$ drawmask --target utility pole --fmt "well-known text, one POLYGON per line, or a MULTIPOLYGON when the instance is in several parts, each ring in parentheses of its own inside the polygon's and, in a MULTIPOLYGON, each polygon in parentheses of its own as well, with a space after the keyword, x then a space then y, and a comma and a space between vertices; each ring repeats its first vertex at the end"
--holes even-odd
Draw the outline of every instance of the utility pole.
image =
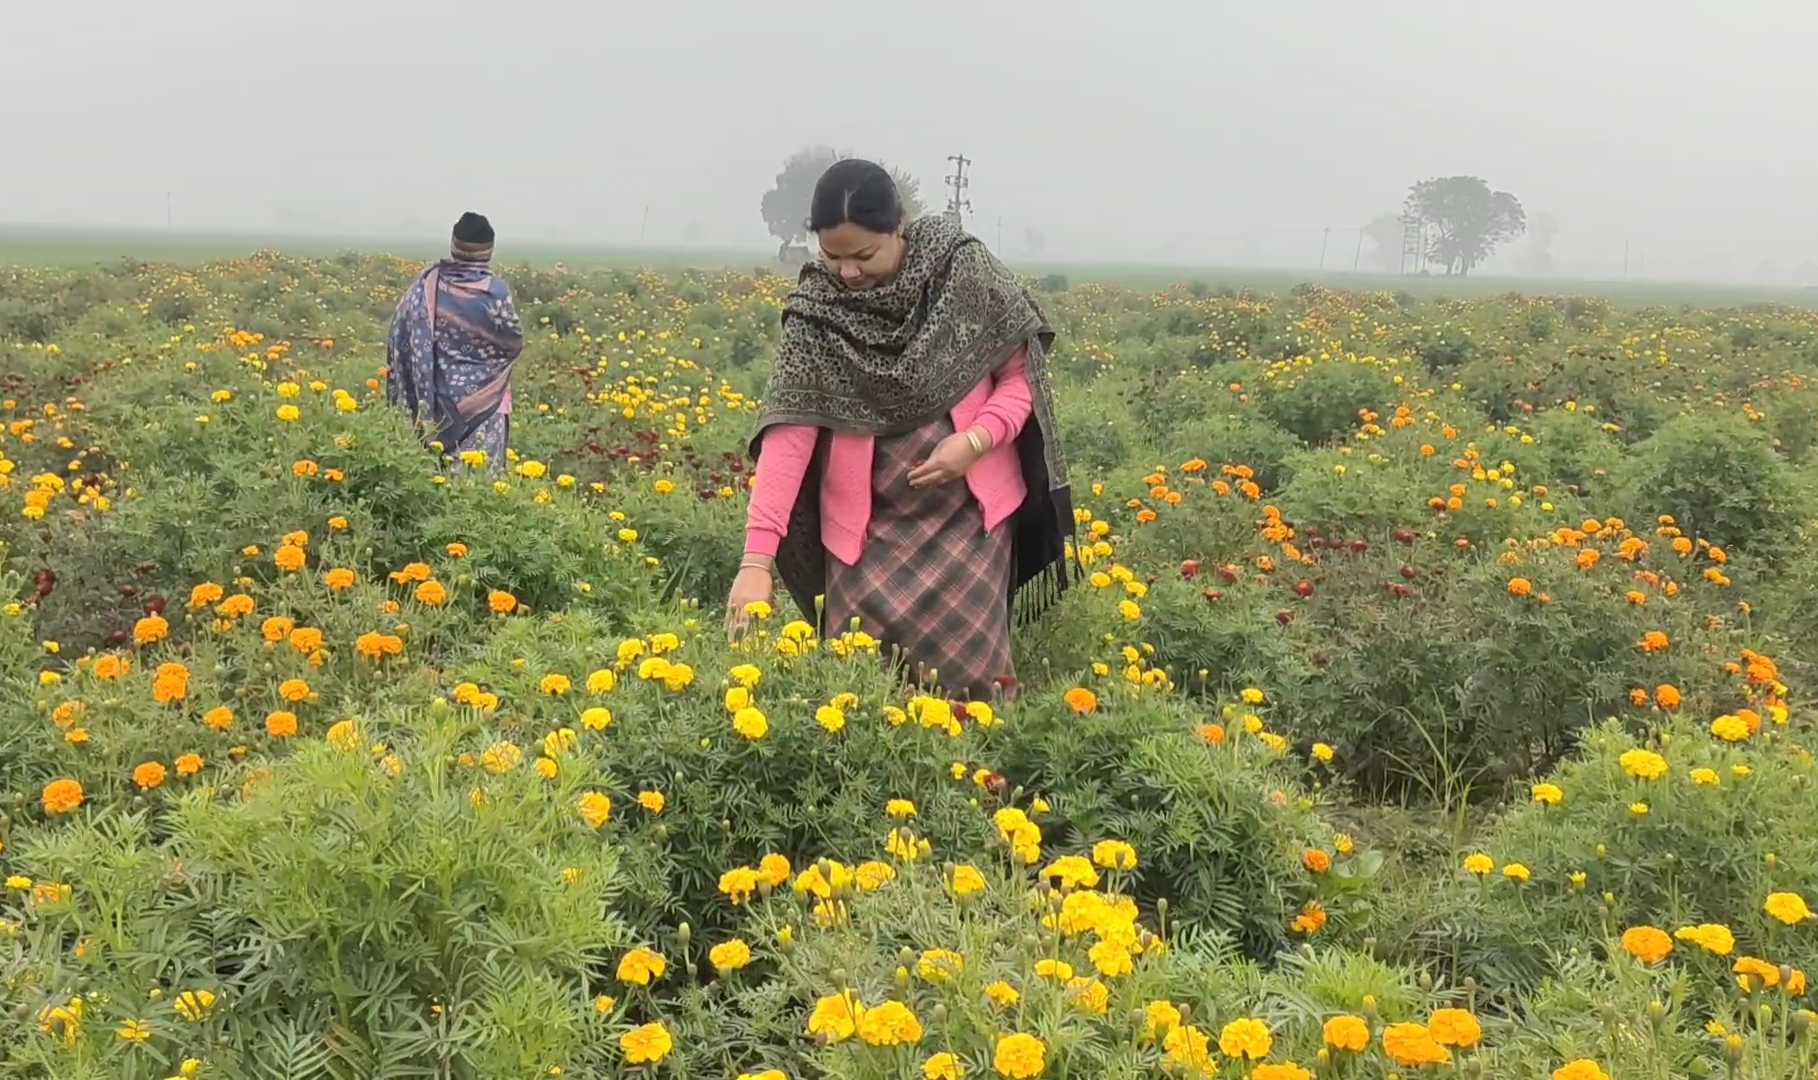
POLYGON ((949 188, 949 197, 945 216, 957 223, 963 222, 963 214, 971 211, 971 206, 966 194, 969 189, 969 178, 966 174, 967 167, 973 162, 962 154, 955 154, 946 159, 954 165, 954 171, 945 177, 945 182, 949 188))
POLYGON ((1330 227, 1324 227, 1322 234, 1322 243, 1319 261, 1319 271, 1323 272, 1324 263, 1326 256, 1331 231, 1330 227))
POLYGON ((649 205, 645 204, 643 210, 642 218, 640 228, 640 241, 644 240, 647 232, 649 213, 649 205))
POLYGON ((1365 237, 1365 230, 1361 226, 1358 230, 1358 237, 1354 256, 1353 269, 1354 274, 1358 272, 1360 266, 1361 256, 1361 252, 1365 237))

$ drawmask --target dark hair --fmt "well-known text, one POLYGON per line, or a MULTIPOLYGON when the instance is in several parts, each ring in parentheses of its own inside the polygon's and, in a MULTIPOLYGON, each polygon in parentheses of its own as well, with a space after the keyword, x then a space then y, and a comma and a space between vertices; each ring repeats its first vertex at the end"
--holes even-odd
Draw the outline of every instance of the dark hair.
POLYGON ((901 198, 894 179, 886 169, 873 162, 855 158, 841 160, 833 165, 821 176, 814 189, 808 224, 809 231, 816 233, 849 222, 871 231, 881 233, 892 232, 902 225, 905 214, 901 198))
POLYGON ((453 228, 453 238, 457 241, 465 243, 487 244, 495 242, 494 230, 487 218, 482 215, 470 211, 464 213, 453 228))

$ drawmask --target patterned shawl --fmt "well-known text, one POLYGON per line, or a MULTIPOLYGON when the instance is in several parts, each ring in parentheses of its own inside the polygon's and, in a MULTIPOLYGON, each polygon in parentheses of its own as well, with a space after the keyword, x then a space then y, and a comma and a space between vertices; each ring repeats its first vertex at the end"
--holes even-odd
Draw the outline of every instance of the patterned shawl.
POLYGON ((427 268, 403 295, 392 324, 388 346, 388 398, 451 456, 469 449, 486 449, 495 469, 503 464, 503 446, 475 446, 476 437, 490 431, 502 435, 503 425, 492 423, 508 407, 511 376, 523 343, 523 330, 506 283, 487 264, 447 258, 427 268))
MULTIPOLYGON (((1023 599, 1022 615, 1032 618, 1067 589, 1066 540, 1075 531, 1066 464, 1056 432, 1047 356, 1055 333, 1021 281, 975 238, 945 217, 925 217, 906 229, 907 250, 896 278, 879 287, 849 291, 817 260, 806 265, 783 310, 782 338, 749 451, 755 457, 764 430, 788 423, 883 437, 906 433, 949 413, 960 400, 1024 346, 1034 414, 1016 441, 1029 495, 1014 519, 1012 599, 1023 599), (1044 588, 1024 591, 1024 586, 1039 579, 1044 588)), ((817 497, 799 498, 778 561, 780 574, 803 612, 812 612, 825 566, 818 525, 819 454, 803 491, 817 497)))

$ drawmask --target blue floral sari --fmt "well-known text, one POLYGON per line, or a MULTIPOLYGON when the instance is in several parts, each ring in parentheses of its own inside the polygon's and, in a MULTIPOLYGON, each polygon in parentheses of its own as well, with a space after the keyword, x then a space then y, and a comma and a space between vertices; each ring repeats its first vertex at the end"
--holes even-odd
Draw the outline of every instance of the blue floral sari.
POLYGON ((509 436, 512 374, 525 337, 506 282, 485 264, 445 259, 425 269, 400 300, 389 335, 387 394, 392 404, 407 413, 425 437, 444 453, 458 457, 478 451, 495 471, 504 466, 509 436))

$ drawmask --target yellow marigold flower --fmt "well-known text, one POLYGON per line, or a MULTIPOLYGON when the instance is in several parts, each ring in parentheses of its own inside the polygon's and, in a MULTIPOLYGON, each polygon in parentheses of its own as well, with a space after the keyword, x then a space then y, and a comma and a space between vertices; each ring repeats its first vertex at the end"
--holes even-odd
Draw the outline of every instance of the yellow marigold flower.
POLYGON ((199 1023, 207 1017, 216 1001, 216 996, 211 990, 204 989, 193 991, 187 991, 179 995, 172 1006, 183 1019, 193 1023, 199 1023))
POLYGON ((637 801, 643 809, 652 814, 657 814, 663 811, 666 805, 666 799, 663 793, 655 791, 641 791, 637 796, 637 801))
POLYGON ((1240 1018, 1225 1025, 1220 1034, 1218 1042, 1221 1053, 1228 1057, 1254 1061, 1261 1060, 1267 1056, 1273 1044, 1272 1036, 1266 1024, 1253 1018, 1240 1018))
POLYGON ((628 1064, 634 1065, 656 1064, 665 1059, 673 1049, 673 1038, 661 1022, 651 1022, 633 1028, 621 1035, 619 1042, 628 1064))
POLYGON ((892 1000, 864 1010, 858 1019, 857 1032, 859 1039, 867 1045, 883 1047, 916 1044, 923 1038, 923 1027, 913 1012, 902 1002, 892 1000))
POLYGON ((985 879, 978 869, 968 864, 961 864, 953 867, 949 887, 957 897, 968 897, 983 891, 986 886, 985 879))
POLYGON ((1039 1038, 1030 1034, 1018 1032, 1002 1036, 997 1040, 993 1057, 993 1069, 1010 1080, 1029 1080, 1042 1075, 1046 1068, 1046 1044, 1039 1038))
POLYGON ((597 706, 584 709, 580 715, 580 721, 583 727, 592 731, 603 731, 610 727, 613 722, 613 716, 609 709, 597 706))
POLYGON ((1092 860, 1095 865, 1105 870, 1118 871, 1133 871, 1137 865, 1137 856, 1134 848, 1126 842, 1113 840, 1103 840, 1092 847, 1092 860))
POLYGON ((1523 883, 1531 880, 1531 870, 1523 864, 1517 862, 1505 865, 1502 869, 1502 873, 1507 879, 1519 883, 1523 883))
POLYGON ((1551 783, 1539 783, 1532 785, 1531 794, 1534 801, 1550 806, 1556 806, 1561 804, 1563 800, 1563 791, 1559 786, 1551 783))
POLYGON ((840 1042, 851 1037, 856 1033, 859 1020, 866 1011, 853 992, 846 991, 822 997, 815 1004, 806 1027, 807 1033, 829 1042, 840 1042))
POLYGON ((597 829, 601 827, 610 819, 612 807, 610 798, 602 793, 590 791, 580 796, 577 806, 583 820, 590 828, 597 829))
POLYGON ((620 981, 631 985, 648 986, 655 980, 662 978, 667 969, 666 959, 661 955, 647 948, 640 946, 627 953, 617 966, 616 976, 620 981))
POLYGON ((1632 778, 1647 781, 1657 780, 1668 772, 1667 760, 1659 754, 1645 749, 1635 748, 1624 752, 1619 758, 1619 764, 1623 772, 1632 778))
POLYGON ((963 1069, 959 1058, 951 1052, 942 1052, 930 1056, 923 1064, 921 1069, 924 1080, 961 1080, 963 1069))
POLYGON ((1712 721, 1709 729, 1712 735, 1721 740, 1734 743, 1748 740, 1752 733, 1746 721, 1737 715, 1725 714, 1712 721))
POLYGON ((1785 925, 1796 925, 1813 918, 1813 914, 1803 897, 1796 893, 1788 892, 1777 892, 1769 894, 1764 903, 1764 912, 1785 925))
POLYGON ((1596 1062, 1588 1059, 1576 1059, 1554 1070, 1551 1075, 1553 1080, 1611 1080, 1596 1062))
POLYGON ((1733 934, 1726 925, 1708 923, 1682 927, 1674 931, 1674 936, 1677 940, 1693 944, 1715 955, 1727 956, 1734 950, 1735 942, 1733 934))
POLYGON ((1464 858, 1463 868, 1468 872, 1479 877, 1487 875, 1494 870, 1495 864, 1489 855, 1482 853, 1475 853, 1464 858))
POLYGON ((724 973, 736 971, 748 965, 752 959, 752 953, 747 943, 740 939, 735 938, 713 947, 709 952, 709 960, 719 972, 724 973))
POLYGON ((733 727, 738 734, 751 741, 762 740, 768 733, 769 727, 767 718, 762 711, 754 707, 740 709, 733 719, 733 727))
POLYGON ((543 676, 539 684, 540 693, 550 696, 559 696, 567 694, 572 689, 572 682, 567 676, 559 673, 552 673, 543 676))

